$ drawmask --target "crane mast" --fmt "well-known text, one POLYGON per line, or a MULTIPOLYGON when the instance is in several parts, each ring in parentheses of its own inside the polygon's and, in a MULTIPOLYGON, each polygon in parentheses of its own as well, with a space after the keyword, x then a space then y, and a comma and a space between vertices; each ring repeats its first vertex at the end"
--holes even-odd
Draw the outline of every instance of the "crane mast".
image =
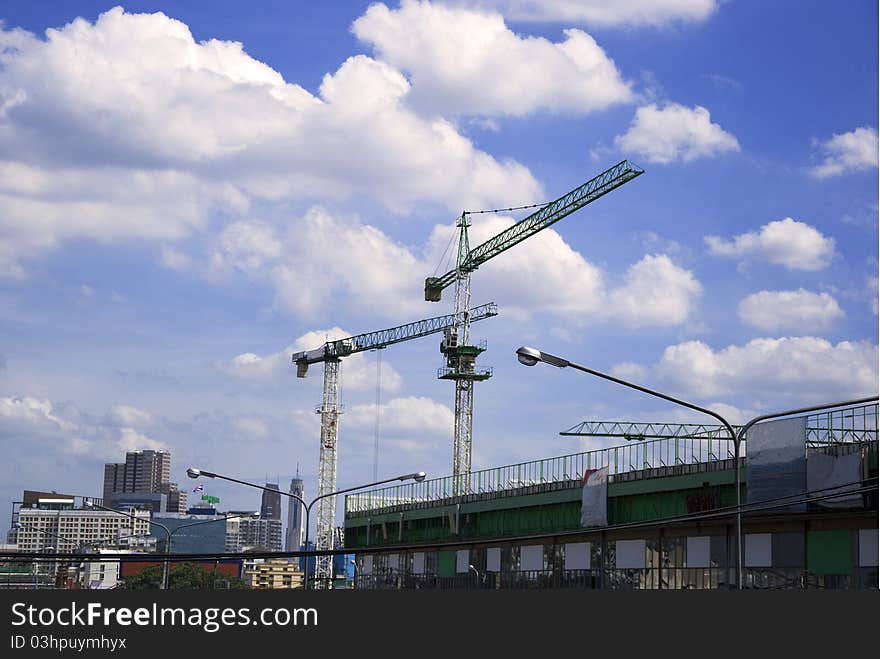
POLYGON ((474 383, 488 379, 492 374, 491 369, 476 369, 476 358, 486 349, 485 342, 471 346, 469 330, 471 319, 468 312, 471 290, 470 274, 482 264, 643 173, 642 169, 625 159, 610 168, 476 247, 471 250, 468 235, 469 220, 467 211, 462 214, 456 225, 459 229, 458 257, 456 267, 440 277, 430 277, 425 280, 425 301, 440 301, 443 288, 455 283, 454 326, 447 334, 447 338, 440 350, 446 355, 447 366, 439 370, 438 377, 455 381, 455 420, 453 444, 453 486, 455 495, 463 493, 471 470, 474 383))
MULTIPOLYGON (((343 410, 339 400, 339 387, 341 358, 355 353, 383 348, 393 344, 443 331, 447 331, 447 339, 451 335, 448 331, 459 323, 459 315, 449 314, 396 327, 362 334, 327 342, 316 350, 297 352, 292 355, 292 361, 297 367, 297 377, 306 377, 309 365, 320 362, 324 364, 322 403, 316 410, 321 419, 317 497, 324 497, 318 500, 315 548, 319 551, 334 549, 335 496, 325 496, 337 490, 337 468, 338 422, 343 410)), ((315 567, 315 579, 319 587, 332 578, 332 555, 317 555, 315 567)), ((464 311, 462 316, 467 318, 467 322, 474 322, 497 315, 497 304, 489 303, 464 311)))

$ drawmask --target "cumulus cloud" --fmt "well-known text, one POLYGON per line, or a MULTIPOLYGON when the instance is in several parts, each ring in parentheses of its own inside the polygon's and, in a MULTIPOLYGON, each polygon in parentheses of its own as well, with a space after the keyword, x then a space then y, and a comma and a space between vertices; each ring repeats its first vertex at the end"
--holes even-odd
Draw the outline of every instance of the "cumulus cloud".
MULTIPOLYGON (((676 325, 685 321, 693 312, 702 287, 691 272, 675 265, 667 255, 647 255, 628 269, 620 286, 611 285, 607 274, 576 251, 554 229, 546 229, 528 239, 527 244, 518 245, 482 266, 474 277, 473 289, 498 302, 505 318, 526 318, 536 313, 555 314, 580 322, 617 321, 631 327, 676 325)), ((470 230, 471 244, 476 245, 499 233, 513 224, 513 220, 502 216, 482 217, 470 230)), ((454 228, 437 226, 429 242, 429 263, 437 258, 448 241, 454 228)))
POLYGON ((878 347, 865 341, 832 343, 822 338, 807 337, 762 338, 755 339, 742 346, 732 345, 717 351, 702 341, 691 341, 667 347, 659 363, 654 367, 655 375, 663 385, 700 399, 722 395, 739 395, 806 402, 834 401, 877 393, 878 378, 878 347))
MULTIPOLYGON (((499 161, 477 148, 447 120, 422 118, 408 107, 410 83, 390 65, 362 56, 353 57, 325 77, 316 96, 249 56, 241 43, 212 40, 196 43, 186 25, 161 14, 129 14, 118 7, 102 14, 94 24, 79 18, 63 28, 47 30, 45 40, 20 30, 0 30, 0 217, 0 274, 21 277, 26 273, 21 263, 68 239, 158 241, 173 250, 173 243, 207 228, 209 217, 221 223, 245 216, 255 201, 283 202, 292 199, 367 195, 399 213, 427 200, 457 208, 510 202, 510 189, 530 200, 540 197, 540 187, 526 168, 513 161, 499 161)), ((165 251, 163 260, 173 267, 185 264, 173 251, 165 251)))
POLYGON ((741 300, 738 306, 738 315, 744 323, 764 331, 776 331, 780 330, 804 332, 811 332, 829 328, 838 319, 845 315, 835 298, 825 292, 817 294, 801 288, 795 291, 760 291, 741 300))
POLYGON ((668 103, 661 107, 653 103, 638 108, 631 124, 626 133, 616 136, 614 142, 616 147, 627 153, 637 154, 651 162, 667 164, 677 160, 688 162, 699 158, 715 156, 728 151, 740 152, 740 146, 736 137, 722 129, 720 125, 711 122, 709 110, 701 106, 691 108, 675 103, 668 103))
POLYGON ((860 127, 850 132, 839 134, 834 134, 829 140, 817 143, 819 149, 826 157, 821 164, 810 169, 810 173, 817 178, 826 178, 878 167, 878 135, 876 129, 869 127, 860 127))
MULTIPOLYGON (((297 225, 298 229, 285 234, 247 223, 231 226, 227 231, 251 235, 248 239, 227 240, 223 232, 208 258, 212 271, 237 270, 274 286, 278 308, 306 317, 318 316, 338 305, 372 315, 378 307, 406 322, 446 311, 426 308, 422 300, 422 286, 425 276, 435 271, 457 229, 451 225, 437 225, 420 251, 395 242, 378 228, 313 207, 297 225), (334 235, 332 245, 325 237, 334 235)), ((692 273, 673 263, 667 255, 648 255, 628 269, 621 286, 610 286, 604 273, 564 241, 558 232, 548 228, 481 267, 474 283, 474 304, 496 300, 509 318, 525 318, 536 312, 574 316, 582 321, 617 320, 632 326, 668 326, 682 323, 693 313, 701 288, 692 273)), ((484 216, 470 228, 471 244, 475 246, 513 225, 513 219, 501 216, 484 216)), ((243 354, 241 361, 258 361, 243 354)))
MULTIPOLYGON (((216 364, 218 368, 231 376, 255 382, 272 382, 282 379, 289 380, 296 376, 296 369, 291 360, 292 353, 317 349, 326 342, 354 335, 338 326, 324 330, 314 330, 306 333, 296 339, 290 346, 279 352, 262 356, 249 352, 240 354, 228 361, 216 364)), ((345 389, 359 390, 375 388, 376 368, 372 360, 367 358, 365 353, 356 353, 345 358, 340 371, 340 383, 345 389)), ((382 388, 387 391, 398 391, 402 386, 402 376, 384 359, 380 364, 382 388)), ((312 365, 308 374, 314 377, 320 377, 320 365, 312 365)))
POLYGON ((565 29, 565 41, 555 43, 540 37, 520 37, 507 27, 502 16, 494 12, 442 6, 423 1, 404 0, 399 9, 393 10, 380 3, 372 5, 351 27, 358 39, 372 45, 379 58, 408 73, 412 82, 411 102, 421 109, 440 113, 521 116, 537 110, 557 111, 584 114, 633 99, 630 84, 623 80, 614 63, 590 35, 578 29, 565 29))
POLYGON ((119 438, 117 442, 118 449, 122 452, 141 450, 169 450, 167 443, 149 437, 139 432, 132 428, 124 427, 119 429, 119 438))
POLYGON ((120 452, 142 449, 167 449, 167 443, 147 436, 125 424, 132 423, 143 423, 153 420, 150 414, 131 406, 117 405, 110 409, 103 419, 94 418, 84 414, 72 403, 58 404, 49 400, 30 397, 0 397, 0 425, 3 429, 0 435, 44 443, 65 453, 81 456, 87 455, 95 459, 114 459, 120 452))
POLYGON ((108 414, 108 420, 116 425, 125 426, 135 426, 148 425, 152 423, 153 419, 151 414, 134 406, 124 405, 114 405, 108 414))
MULTIPOLYGON (((396 398, 379 406, 381 434, 404 435, 415 441, 426 435, 431 436, 451 436, 454 426, 454 413, 449 407, 426 397, 411 397, 396 398)), ((367 428, 372 429, 375 422, 376 406, 366 404, 354 406, 348 410, 346 420, 353 427, 367 428)))
POLYGON ((827 267, 835 253, 835 241, 808 224, 787 217, 782 220, 774 221, 762 226, 759 232, 750 232, 736 236, 732 241, 727 241, 717 236, 706 236, 705 240, 712 255, 738 258, 743 262, 751 260, 763 261, 796 270, 817 271, 827 267))
POLYGON ((671 23, 703 21, 710 17, 718 7, 718 0, 542 0, 538 2, 531 0, 443 0, 444 4, 457 6, 464 5, 495 9, 503 13, 507 18, 517 21, 575 23, 603 27, 633 27, 646 26, 657 27, 671 23))
POLYGON ((642 260, 630 267, 626 275, 624 285, 611 291, 608 297, 608 311, 612 318, 620 320, 627 327, 653 326, 657 327, 681 325, 692 316, 696 302, 702 291, 701 285, 691 272, 675 265, 667 255, 646 255, 642 260))

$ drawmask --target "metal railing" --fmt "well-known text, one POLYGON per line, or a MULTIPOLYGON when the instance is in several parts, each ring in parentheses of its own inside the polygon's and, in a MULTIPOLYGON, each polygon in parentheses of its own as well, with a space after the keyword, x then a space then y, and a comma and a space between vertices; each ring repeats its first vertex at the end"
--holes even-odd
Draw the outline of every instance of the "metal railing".
POLYGON ((487 494, 553 483, 575 485, 580 482, 588 470, 607 468, 609 477, 630 473, 647 477, 653 475, 650 470, 667 468, 662 475, 673 473, 675 467, 733 460, 733 441, 728 439, 676 437, 642 442, 475 471, 458 477, 450 476, 414 483, 355 493, 345 496, 345 515, 390 507, 438 501, 456 496, 487 494))
POLYGON ((815 447, 824 447, 831 444, 848 443, 863 443, 877 440, 878 422, 878 404, 873 404, 834 410, 808 416, 806 422, 807 434, 806 441, 808 445, 815 447))

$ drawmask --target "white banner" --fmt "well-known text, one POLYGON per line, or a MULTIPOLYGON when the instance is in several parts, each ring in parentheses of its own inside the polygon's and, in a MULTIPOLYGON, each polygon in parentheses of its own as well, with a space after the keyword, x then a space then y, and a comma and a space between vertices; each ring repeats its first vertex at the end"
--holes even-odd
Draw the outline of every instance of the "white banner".
POLYGON ((582 527, 607 526, 607 490, 608 468, 607 466, 600 469, 587 471, 584 476, 583 483, 581 523, 582 527))

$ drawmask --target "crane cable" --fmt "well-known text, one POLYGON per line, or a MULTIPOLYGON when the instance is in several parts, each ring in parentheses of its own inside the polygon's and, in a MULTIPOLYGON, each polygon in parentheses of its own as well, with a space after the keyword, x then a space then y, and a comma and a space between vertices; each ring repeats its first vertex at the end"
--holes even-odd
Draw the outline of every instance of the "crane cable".
POLYGON ((493 213, 506 212, 541 207, 545 206, 550 202, 544 202, 535 204, 516 207, 492 209, 473 211, 465 211, 464 214, 467 215, 476 214, 493 213))
MULTIPOLYGON (((540 203, 515 207, 479 210, 477 211, 464 211, 463 215, 494 213, 507 212, 535 208, 545 207, 549 202, 540 203)), ((456 234, 453 232, 442 254, 433 274, 436 277, 444 260, 446 256, 446 265, 445 269, 448 270, 451 262, 452 254, 449 247, 451 246, 456 234)))
POLYGON ((375 428, 374 431, 374 453, 373 476, 374 481, 378 480, 379 439, 381 407, 380 403, 381 399, 381 348, 376 349, 377 357, 376 394, 375 428))

